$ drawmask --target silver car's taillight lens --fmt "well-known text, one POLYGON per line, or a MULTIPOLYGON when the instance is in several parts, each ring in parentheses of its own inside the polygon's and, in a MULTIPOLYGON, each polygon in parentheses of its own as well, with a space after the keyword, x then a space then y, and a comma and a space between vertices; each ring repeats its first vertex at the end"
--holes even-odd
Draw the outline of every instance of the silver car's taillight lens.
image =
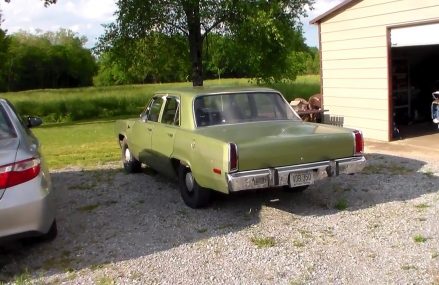
POLYGON ((28 181, 36 177, 41 171, 40 161, 39 157, 21 161, 8 165, 0 166, 0 189, 8 188, 28 181))

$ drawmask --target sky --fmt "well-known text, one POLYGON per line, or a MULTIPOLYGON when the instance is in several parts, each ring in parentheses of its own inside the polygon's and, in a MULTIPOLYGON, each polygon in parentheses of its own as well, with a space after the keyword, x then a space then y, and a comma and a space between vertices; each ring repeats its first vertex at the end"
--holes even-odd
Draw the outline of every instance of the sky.
MULTIPOLYGON (((58 0, 56 4, 45 8, 42 0, 13 0, 9 3, 0 0, 0 9, 2 12, 4 22, 0 24, 2 29, 6 29, 9 33, 13 33, 22 30, 34 33, 39 30, 46 31, 56 31, 62 28, 70 29, 78 34, 78 36, 86 36, 88 40, 86 46, 90 48, 94 46, 98 37, 103 34, 104 30, 102 24, 110 23, 114 21, 114 12, 116 9, 115 0, 58 0)), ((315 0, 314 9, 308 12, 308 17, 302 20, 305 39, 308 46, 318 46, 318 40, 317 27, 309 24, 310 20, 325 12, 340 3, 343 0, 315 0)))

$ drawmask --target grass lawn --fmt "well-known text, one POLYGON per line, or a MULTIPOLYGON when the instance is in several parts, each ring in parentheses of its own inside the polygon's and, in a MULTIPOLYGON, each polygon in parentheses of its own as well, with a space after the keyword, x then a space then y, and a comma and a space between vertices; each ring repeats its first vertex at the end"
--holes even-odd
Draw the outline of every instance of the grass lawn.
POLYGON ((42 150, 50 169, 55 169, 70 166, 92 167, 104 164, 113 161, 120 160, 120 150, 114 132, 114 119, 107 121, 99 121, 70 124, 60 124, 48 125, 33 129, 33 131, 40 141, 42 145, 42 150))
MULTIPOLYGON (((182 83, 152 84, 103 87, 75 88, 69 89, 51 89, 27 91, 22 92, 0 93, 0 97, 8 99, 12 102, 21 114, 26 115, 34 115, 39 116, 46 122, 71 122, 100 119, 107 120, 108 118, 134 116, 140 113, 153 93, 158 90, 178 88, 191 85, 190 81, 182 83)), ((297 97, 306 98, 320 91, 319 75, 312 75, 310 76, 300 76, 293 82, 288 82, 275 84, 268 86, 280 90, 289 101, 297 97)), ((247 79, 223 79, 219 80, 205 80, 205 86, 223 85, 221 86, 249 86, 253 84, 247 79)))

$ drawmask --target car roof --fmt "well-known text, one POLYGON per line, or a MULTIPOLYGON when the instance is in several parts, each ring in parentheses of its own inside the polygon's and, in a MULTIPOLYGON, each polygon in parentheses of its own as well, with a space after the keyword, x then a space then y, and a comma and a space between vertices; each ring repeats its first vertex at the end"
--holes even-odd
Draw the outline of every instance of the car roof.
POLYGON ((161 90, 154 93, 157 95, 162 94, 177 94, 181 96, 194 97, 201 95, 206 95, 226 93, 241 93, 264 92, 275 92, 279 93, 279 91, 270 88, 260 87, 235 87, 213 86, 209 86, 207 87, 201 86, 197 87, 188 87, 165 90, 161 90))

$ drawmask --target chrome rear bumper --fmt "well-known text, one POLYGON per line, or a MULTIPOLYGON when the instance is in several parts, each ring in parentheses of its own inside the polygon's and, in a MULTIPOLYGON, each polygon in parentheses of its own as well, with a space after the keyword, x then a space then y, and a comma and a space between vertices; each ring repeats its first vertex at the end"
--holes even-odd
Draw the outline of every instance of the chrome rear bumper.
POLYGON ((366 160, 364 156, 363 156, 323 161, 312 163, 280 167, 245 171, 227 174, 227 179, 229 192, 235 192, 245 190, 266 188, 284 186, 289 185, 289 178, 291 173, 295 172, 312 171, 314 181, 320 180, 329 177, 337 176, 341 174, 351 174, 359 172, 366 166, 366 160))

